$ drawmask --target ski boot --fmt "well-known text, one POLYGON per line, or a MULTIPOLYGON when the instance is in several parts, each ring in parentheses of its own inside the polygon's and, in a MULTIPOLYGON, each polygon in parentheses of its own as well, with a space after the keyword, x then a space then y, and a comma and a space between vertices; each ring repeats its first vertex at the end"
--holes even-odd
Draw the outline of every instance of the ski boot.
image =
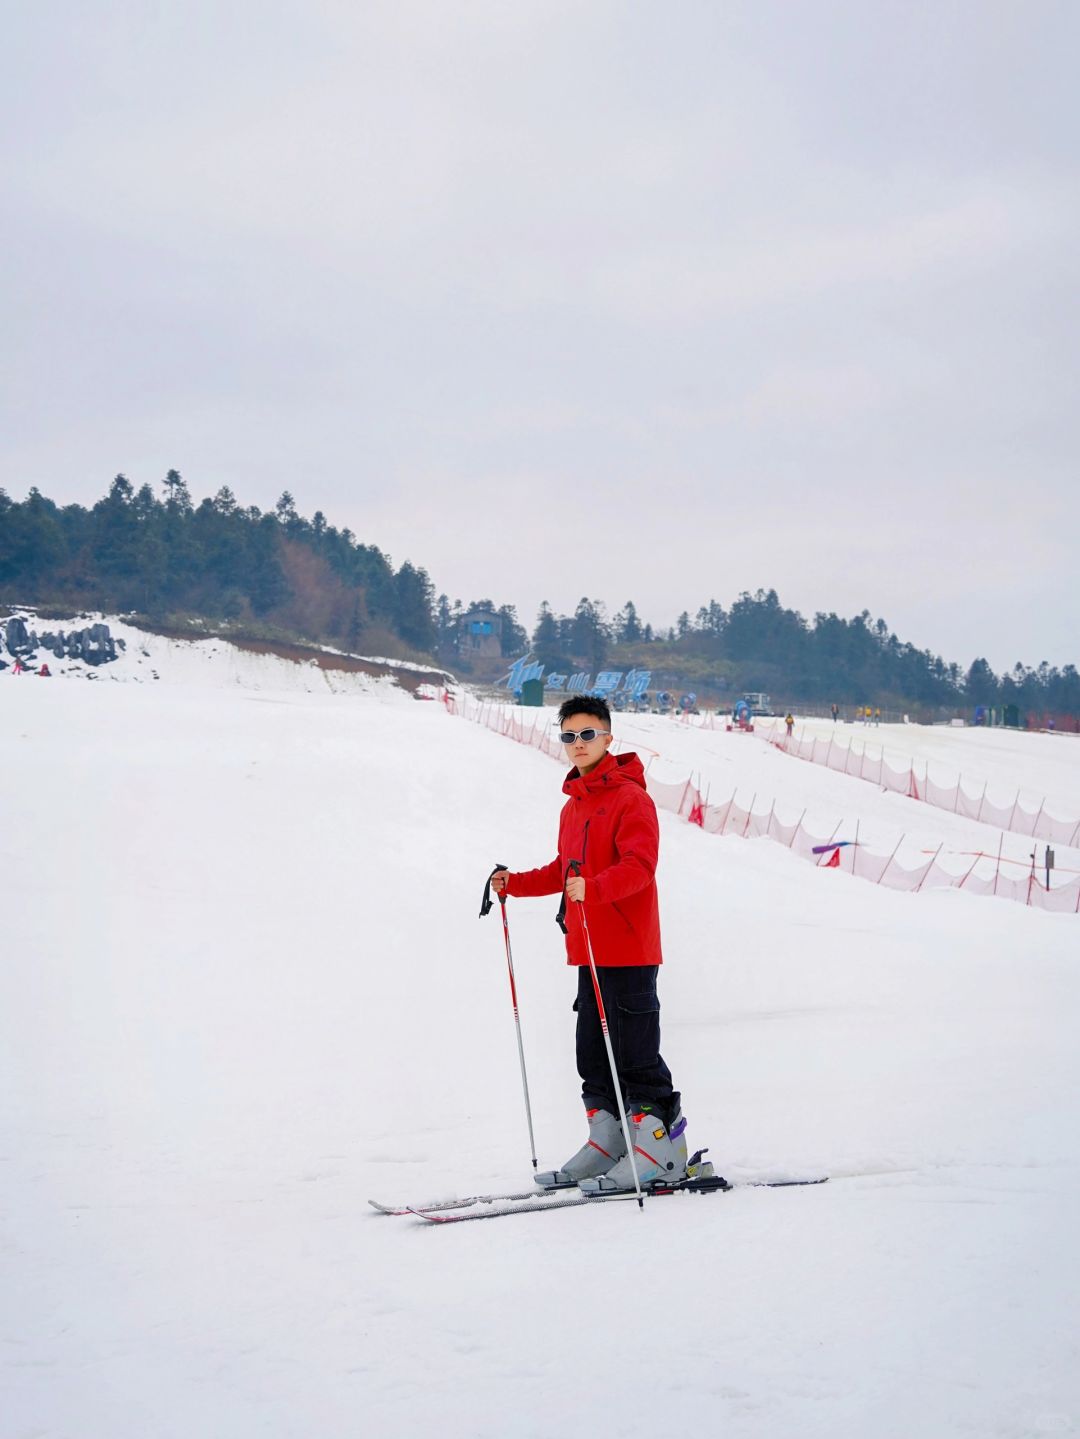
MULTIPOLYGON (((652 1183, 677 1183, 687 1177, 687 1148, 685 1136, 686 1122, 680 1111, 675 1116, 669 1128, 648 1105, 635 1106, 629 1117, 638 1181, 643 1188, 652 1183)), ((592 1195, 634 1189, 634 1179, 628 1154, 607 1171, 578 1182, 583 1194, 592 1195)))
POLYGON ((589 1139, 559 1170, 540 1172, 534 1175, 535 1184, 544 1189, 570 1187, 585 1179, 603 1174, 626 1155, 627 1147, 621 1124, 616 1116, 603 1109, 588 1109, 589 1139))

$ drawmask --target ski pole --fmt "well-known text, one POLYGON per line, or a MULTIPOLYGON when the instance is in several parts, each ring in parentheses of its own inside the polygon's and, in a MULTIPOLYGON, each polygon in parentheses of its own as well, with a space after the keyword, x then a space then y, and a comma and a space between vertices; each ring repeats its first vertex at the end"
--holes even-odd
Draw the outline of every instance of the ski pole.
MULTIPOLYGON (((498 897, 500 905, 512 1003, 515 1023, 524 1098, 533 1168, 537 1170, 537 1160, 530 1101, 513 964, 505 894, 499 892, 498 897)), ((488 878, 479 916, 484 918, 492 909, 491 891, 491 879, 501 870, 507 869, 505 865, 497 864, 488 878)))
MULTIPOLYGON (((627 1148, 639 1209, 643 1209, 643 1198, 636 1164, 632 1134, 629 1126, 605 1011, 583 903, 579 902, 577 906, 586 943, 589 964, 600 1023, 622 1125, 627 1142, 627 1148)), ((570 860, 570 866, 576 877, 580 877, 580 861, 570 860)))

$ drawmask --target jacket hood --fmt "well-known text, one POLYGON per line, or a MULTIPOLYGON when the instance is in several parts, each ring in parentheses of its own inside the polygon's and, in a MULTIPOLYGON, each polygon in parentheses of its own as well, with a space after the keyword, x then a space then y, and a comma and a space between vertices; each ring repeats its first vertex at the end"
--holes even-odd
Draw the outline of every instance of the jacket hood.
POLYGON ((636 784, 642 789, 646 789, 644 768, 636 753, 630 752, 614 755, 609 751, 593 771, 584 777, 579 774, 576 766, 570 769, 563 784, 563 792, 573 798, 584 798, 587 794, 599 792, 609 786, 627 783, 636 784))

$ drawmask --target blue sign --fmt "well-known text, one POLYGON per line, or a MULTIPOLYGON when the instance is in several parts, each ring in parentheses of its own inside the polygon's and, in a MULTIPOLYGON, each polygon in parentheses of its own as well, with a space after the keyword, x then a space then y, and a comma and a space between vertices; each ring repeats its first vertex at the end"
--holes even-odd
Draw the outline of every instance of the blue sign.
MULTIPOLYGON (((552 671, 548 674, 544 685, 545 689, 573 694, 594 694, 605 697, 621 692, 632 699, 638 699, 649 689, 652 671, 633 669, 627 672, 603 671, 598 673, 594 685, 588 672, 579 672, 569 675, 552 671)), ((513 692, 518 692, 527 680, 543 678, 545 667, 527 654, 514 661, 508 673, 499 683, 513 692)))
POLYGON ((645 693, 649 688, 651 680, 651 671, 639 670, 632 670, 626 673, 622 691, 635 700, 645 693))
POLYGON ((527 680, 542 678, 544 666, 527 655, 517 660, 512 664, 508 674, 500 683, 505 685, 508 689, 514 692, 518 691, 527 680))

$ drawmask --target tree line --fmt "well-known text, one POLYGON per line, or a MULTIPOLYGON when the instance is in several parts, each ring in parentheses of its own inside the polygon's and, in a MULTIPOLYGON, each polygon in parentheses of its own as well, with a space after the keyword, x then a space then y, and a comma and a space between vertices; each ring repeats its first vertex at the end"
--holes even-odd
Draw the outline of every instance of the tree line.
POLYGON ((492 610, 501 619, 503 655, 516 656, 529 650, 551 670, 645 667, 702 690, 762 691, 808 703, 900 700, 932 707, 1016 704, 1024 711, 1080 714, 1080 679, 1074 666, 1016 666, 998 676, 981 657, 967 670, 901 640, 868 610, 851 619, 818 611, 811 620, 782 605, 774 589, 741 594, 727 610, 714 599, 665 630, 655 629, 629 600, 610 618, 602 601, 583 597, 571 615, 557 615, 545 601, 530 636, 512 606, 481 599, 466 605, 437 593, 426 570, 407 560, 398 567, 376 546, 360 542, 349 529, 332 526, 320 510, 307 520, 286 490, 271 511, 241 506, 228 486, 195 504, 180 472, 169 469, 159 494, 118 474, 97 504, 59 506, 35 489, 19 503, 0 490, 0 583, 11 600, 140 613, 152 621, 187 615, 274 631, 351 650, 411 651, 466 670, 470 661, 459 649, 463 617, 473 606, 492 610))
POLYGON ((420 654, 431 655, 436 643, 434 588, 426 571, 407 561, 396 569, 379 547, 359 542, 348 528, 335 528, 319 510, 309 521, 298 513, 292 494, 284 491, 272 512, 241 506, 228 486, 196 505, 180 472, 169 469, 159 495, 147 483, 136 489, 122 473, 114 477, 106 495, 89 509, 77 504, 60 507, 34 488, 21 504, 0 490, 0 583, 12 598, 142 614, 154 621, 177 616, 198 616, 338 645, 350 649, 395 641, 420 654))
POLYGON ((997 676, 985 658, 977 658, 966 671, 935 654, 900 640, 883 619, 872 619, 868 610, 851 619, 818 611, 811 620, 781 604, 775 589, 742 593, 727 610, 713 598, 692 616, 685 610, 672 628, 658 632, 642 620, 632 600, 610 617, 601 601, 582 597, 572 615, 556 615, 548 604, 542 604, 531 639, 534 656, 550 668, 563 669, 570 663, 597 670, 608 664, 626 668, 632 665, 679 674, 691 683, 695 676, 736 693, 762 691, 806 703, 906 701, 932 707, 1017 705, 1023 712, 1080 714, 1080 677, 1074 665, 1029 667, 1021 663, 997 676))

